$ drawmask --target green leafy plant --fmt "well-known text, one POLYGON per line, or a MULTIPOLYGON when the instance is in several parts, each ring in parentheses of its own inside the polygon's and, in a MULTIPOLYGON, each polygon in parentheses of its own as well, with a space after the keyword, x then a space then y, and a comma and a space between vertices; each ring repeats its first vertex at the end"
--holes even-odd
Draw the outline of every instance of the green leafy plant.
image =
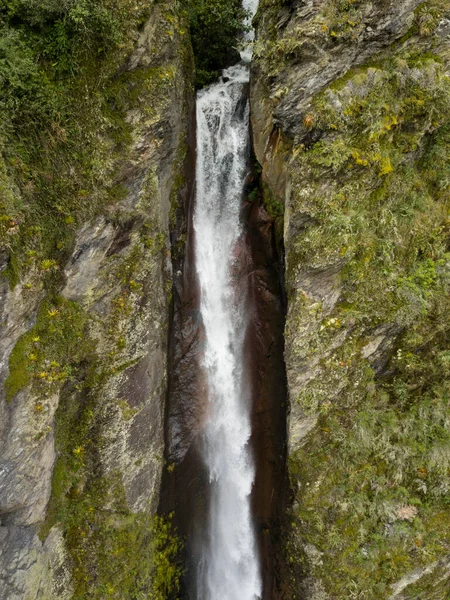
POLYGON ((232 62, 237 60, 236 49, 239 36, 242 32, 245 15, 239 0, 190 0, 188 4, 189 20, 195 59, 197 78, 197 86, 201 87, 210 83, 218 77, 219 70, 226 67, 232 62))

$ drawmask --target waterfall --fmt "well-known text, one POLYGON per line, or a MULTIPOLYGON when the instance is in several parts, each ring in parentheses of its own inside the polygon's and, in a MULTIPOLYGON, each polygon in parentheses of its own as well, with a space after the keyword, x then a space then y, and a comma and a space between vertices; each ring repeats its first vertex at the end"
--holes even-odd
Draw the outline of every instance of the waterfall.
MULTIPOLYGON (((240 217, 244 183, 248 170, 250 145, 248 88, 251 51, 248 47, 241 52, 242 62, 224 71, 219 82, 199 92, 197 99, 197 144, 196 199, 194 215, 196 269, 200 286, 200 307, 205 333, 203 368, 207 376, 208 394, 208 414, 204 425, 202 451, 210 482, 210 511, 205 526, 207 531, 197 574, 197 600, 255 600, 261 597, 262 591, 259 560, 252 520, 250 499, 255 473, 249 444, 251 433, 250 413, 251 409, 250 395, 246 387, 243 350, 247 325, 245 285, 236 282, 236 248, 243 235, 240 217)), ((252 17, 257 9, 257 0, 244 0, 244 6, 252 17)), ((253 35, 247 32, 246 39, 251 42, 253 35)))

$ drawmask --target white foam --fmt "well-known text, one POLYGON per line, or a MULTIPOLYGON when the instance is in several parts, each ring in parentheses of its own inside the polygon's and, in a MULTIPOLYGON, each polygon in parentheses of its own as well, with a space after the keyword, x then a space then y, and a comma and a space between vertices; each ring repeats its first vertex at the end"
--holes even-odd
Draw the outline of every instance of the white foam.
MULTIPOLYGON (((242 59, 246 62, 250 62, 252 57, 253 50, 252 49, 252 44, 254 40, 254 30, 250 29, 249 31, 245 32, 244 36, 244 40, 246 44, 245 48, 240 53, 242 59)), ((258 8, 259 0, 243 0, 243 8, 247 11, 249 15, 245 23, 246 27, 251 26, 252 20, 256 13, 258 8)))
MULTIPOLYGON (((244 182, 248 168, 249 146, 249 111, 246 90, 249 74, 248 66, 241 64, 226 70, 220 82, 200 92, 197 99, 197 192, 194 216, 196 264, 201 293, 201 311, 206 337, 203 366, 207 374, 209 393, 209 415, 205 424, 203 457, 209 473, 211 486, 211 506, 203 555, 197 574, 197 600, 255 600, 261 597, 262 589, 260 567, 250 506, 250 496, 255 476, 255 470, 249 446, 251 432, 250 402, 245 389, 243 367, 243 345, 247 322, 245 307, 245 291, 241 283, 236 287, 232 274, 234 250, 243 233, 239 218, 244 182)), ((243 5, 257 9, 257 0, 247 0, 243 5)))

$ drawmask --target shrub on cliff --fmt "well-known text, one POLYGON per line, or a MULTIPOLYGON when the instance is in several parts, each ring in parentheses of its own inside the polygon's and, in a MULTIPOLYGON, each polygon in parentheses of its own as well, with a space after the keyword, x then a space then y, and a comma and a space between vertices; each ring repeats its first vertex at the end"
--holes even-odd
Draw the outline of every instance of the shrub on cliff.
POLYGON ((39 63, 44 66, 54 75, 74 75, 89 61, 94 63, 103 58, 113 49, 126 46, 131 29, 142 22, 148 12, 148 4, 142 0, 135 2, 127 0, 0 0, 0 27, 5 27, 2 36, 11 29, 21 36, 39 63))
POLYGON ((196 65, 197 85, 201 87, 210 83, 218 77, 220 69, 239 59, 236 49, 239 34, 242 32, 245 13, 239 0, 189 0, 189 20, 196 65))
POLYGON ((126 125, 121 115, 112 108, 107 90, 115 78, 118 69, 132 49, 139 28, 148 13, 149 2, 141 0, 0 0, 0 247, 7 249, 9 256, 8 276, 12 284, 17 282, 23 270, 31 266, 31 259, 42 260, 49 259, 64 260, 75 225, 84 219, 87 214, 106 201, 111 187, 111 153, 105 134, 120 136, 126 125))

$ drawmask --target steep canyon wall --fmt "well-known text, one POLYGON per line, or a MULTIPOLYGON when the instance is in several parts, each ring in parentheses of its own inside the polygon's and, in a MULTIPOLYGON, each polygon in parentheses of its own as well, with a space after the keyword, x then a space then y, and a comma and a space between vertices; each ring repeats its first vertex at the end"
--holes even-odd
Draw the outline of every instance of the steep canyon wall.
MULTIPOLYGON (((128 18, 125 41, 116 53, 98 59, 100 65, 90 80, 88 69, 95 66, 95 55, 65 89, 67 105, 79 114, 72 115, 59 141, 46 140, 53 133, 42 130, 41 153, 62 158, 56 167, 65 181, 71 181, 75 217, 66 214, 65 221, 71 231, 66 249, 47 248, 27 221, 26 204, 39 202, 28 196, 39 185, 40 166, 29 176, 28 188, 16 180, 7 149, 2 184, 9 185, 18 205, 25 202, 25 209, 7 223, 2 254, 3 275, 11 271, 15 235, 35 235, 18 282, 3 277, 0 281, 1 342, 0 431, 0 517, 1 521, 0 596, 3 600, 25 599, 131 597, 177 583, 167 580, 167 567, 178 551, 168 523, 154 518, 164 466, 164 418, 167 384, 167 352, 172 273, 169 225, 176 197, 183 182, 182 167, 187 148, 189 118, 193 101, 193 61, 187 25, 176 2, 145 4, 139 24, 128 18), (89 170, 90 181, 82 181, 71 127, 77 130, 93 160, 101 173, 96 180, 89 170), (77 203, 77 197, 91 206, 83 213, 77 203), (97 201, 101 190, 110 195, 97 201), (162 565, 158 574, 155 559, 162 565)), ((49 190, 59 185, 50 165, 46 174, 49 190)), ((56 210, 49 205, 47 219, 51 221, 56 210)), ((56 201, 64 205, 63 188, 56 201)))
POLYGON ((285 337, 289 400, 288 434, 291 498, 289 538, 284 546, 291 579, 285 598, 378 600, 391 598, 444 600, 449 594, 448 544, 449 436, 448 323, 449 257, 448 198, 450 13, 448 3, 408 1, 265 0, 257 16, 257 38, 252 76, 251 99, 255 153, 261 166, 265 201, 284 233, 288 311, 285 337))
MULTIPOLYGON (((256 308, 246 344, 254 394, 254 440, 258 470, 253 502, 268 598, 323 600, 446 600, 450 590, 449 541, 450 532, 449 299, 450 10, 447 1, 262 0, 255 22, 257 33, 250 91, 253 143, 257 161, 241 210, 246 229, 244 272, 256 308), (285 473, 285 410, 288 426, 289 509, 285 473)), ((83 11, 61 17, 64 3, 48 1, 40 14, 37 3, 10 2, 0 13, 1 144, 0 177, 0 600, 71 598, 137 597, 143 593, 177 594, 179 546, 169 519, 154 517, 158 504, 163 514, 177 508, 175 520, 182 535, 189 535, 194 512, 204 510, 203 476, 193 442, 202 422, 204 387, 195 370, 203 341, 192 261, 191 215, 195 154, 194 67, 186 17, 178 2, 123 2, 113 24, 92 6, 98 47, 87 37, 83 11), (29 54, 28 40, 36 41, 36 54, 29 54), (39 34, 49 43, 43 54, 39 34)))

